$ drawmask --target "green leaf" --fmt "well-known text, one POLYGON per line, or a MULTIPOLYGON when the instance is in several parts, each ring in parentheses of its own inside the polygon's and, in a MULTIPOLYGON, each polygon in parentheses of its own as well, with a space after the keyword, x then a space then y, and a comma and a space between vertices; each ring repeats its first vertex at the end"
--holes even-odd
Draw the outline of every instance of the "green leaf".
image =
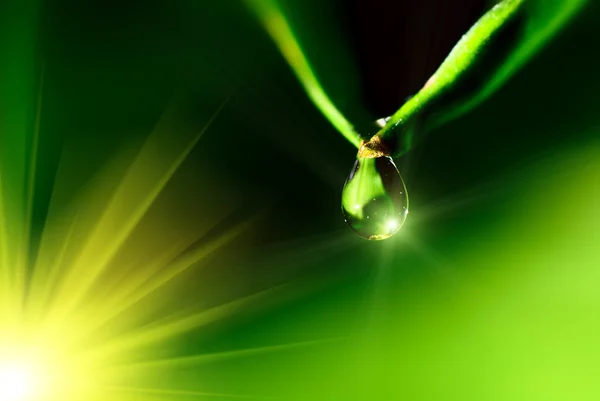
POLYGON ((244 0, 250 10, 254 13, 273 40, 303 86, 308 96, 315 105, 338 131, 351 143, 356 147, 359 146, 361 138, 352 125, 330 98, 317 77, 289 22, 281 8, 277 0, 244 0))
MULTIPOLYGON (((586 4, 589 0, 502 0, 486 13, 462 38, 421 90, 392 115, 385 126, 375 135, 376 139, 366 143, 365 156, 371 148, 378 152, 383 144, 386 152, 398 156, 410 151, 414 147, 415 133, 435 128, 472 110, 497 90, 534 55, 586 4)), ((276 44, 315 105, 344 137, 356 147, 360 145, 360 136, 349 121, 332 101, 319 81, 286 16, 277 0, 245 0, 249 8, 253 11, 276 44)))
POLYGON ((408 152, 414 145, 414 133, 439 126, 473 109, 493 93, 547 43, 550 38, 554 35, 586 4, 587 0, 503 0, 484 15, 460 40, 439 68, 420 91, 402 106, 390 119, 377 135, 396 156, 408 152))

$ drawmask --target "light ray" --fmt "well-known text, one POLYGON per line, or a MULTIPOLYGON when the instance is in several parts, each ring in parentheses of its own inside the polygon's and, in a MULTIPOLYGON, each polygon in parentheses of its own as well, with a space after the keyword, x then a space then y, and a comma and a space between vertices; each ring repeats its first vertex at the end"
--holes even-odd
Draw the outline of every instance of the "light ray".
POLYGON ((80 358, 89 361, 101 360, 109 358, 115 358, 115 354, 119 354, 121 357, 129 350, 143 348, 148 346, 182 334, 191 330, 199 328, 220 320, 231 315, 237 310, 245 305, 262 299, 287 286, 283 285, 251 294, 230 302, 210 308, 194 314, 178 318, 177 320, 144 328, 132 334, 127 335, 123 335, 111 342, 104 343, 99 347, 90 350, 81 354, 80 358))
POLYGON ((63 239, 53 260, 43 267, 36 263, 31 281, 28 300, 29 310, 29 314, 36 318, 40 318, 46 312, 45 307, 51 300, 51 293, 59 279, 67 251, 73 242, 74 231, 78 220, 79 214, 77 211, 74 216, 70 221, 68 227, 65 231, 63 239))
POLYGON ((423 241, 414 233, 407 230, 404 240, 409 247, 418 254, 421 259, 430 267, 450 282, 456 285, 460 285, 464 279, 462 272, 454 267, 450 260, 449 260, 423 241))
POLYGON ((11 320, 10 316, 15 312, 12 304, 15 298, 12 293, 13 284, 12 283, 12 271, 8 256, 7 231, 6 227, 7 223, 7 220, 5 216, 5 204, 4 200, 5 196, 2 173, 0 170, 0 264, 1 262, 0 272, 2 272, 0 282, 0 295, 2 302, 0 302, 0 308, 2 308, 2 314, 0 314, 0 319, 11 320))
POLYGON ((28 259, 31 236, 31 229, 34 203, 35 189, 35 181, 39 148, 40 124, 41 118, 45 71, 45 65, 42 63, 42 70, 40 76, 35 113, 35 118, 32 139, 31 150, 29 156, 29 164, 27 172, 25 194, 25 216, 23 224, 23 233, 19 247, 20 248, 16 255, 16 269, 18 272, 18 280, 15 286, 20 292, 19 296, 23 297, 26 285, 25 282, 25 277, 28 266, 28 259))
POLYGON ((146 361, 135 363, 122 364, 109 368, 118 374, 124 370, 132 370, 136 371, 149 370, 157 370, 171 368, 196 367, 199 365, 234 359, 254 356, 298 349, 344 341, 349 337, 337 337, 333 338, 320 340, 299 342, 250 348, 220 352, 195 355, 173 358, 146 361))
POLYGON ((95 282, 149 209, 167 183, 201 137, 211 125, 226 104, 227 99, 212 115, 205 126, 179 151, 174 155, 174 159, 165 161, 165 142, 170 136, 171 128, 168 124, 175 110, 171 109, 167 111, 157 126, 116 190, 86 245, 80 252, 73 266, 86 266, 83 270, 79 268, 71 270, 65 281, 58 303, 55 307, 59 320, 75 308, 95 282))
MULTIPOLYGON (((107 322, 135 305, 143 299, 164 286, 170 281, 205 258, 216 252, 250 226, 254 219, 249 219, 230 230, 225 234, 211 241, 206 245, 176 259, 170 264, 162 264, 162 260, 170 261, 180 249, 177 245, 172 252, 166 252, 163 260, 157 259, 155 264, 148 270, 138 275, 137 279, 128 282, 122 286, 121 296, 111 295, 112 301, 104 303, 102 308, 97 313, 98 318, 91 321, 86 333, 107 322)), ((146 308, 145 304, 139 307, 146 308)))
POLYGON ((219 393, 196 391, 175 390, 152 388, 130 387, 122 387, 112 386, 105 389, 116 392, 138 393, 147 394, 167 395, 184 396, 193 396, 210 397, 246 399, 263 400, 280 400, 280 398, 260 396, 219 393))

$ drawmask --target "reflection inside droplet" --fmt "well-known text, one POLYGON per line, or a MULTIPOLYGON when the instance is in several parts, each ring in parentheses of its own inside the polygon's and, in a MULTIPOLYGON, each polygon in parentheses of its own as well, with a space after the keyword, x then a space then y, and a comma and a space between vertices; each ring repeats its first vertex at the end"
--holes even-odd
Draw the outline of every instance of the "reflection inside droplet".
POLYGON ((404 223, 408 210, 408 198, 404 183, 393 161, 389 156, 374 158, 358 158, 345 184, 342 194, 342 209, 346 222, 358 235, 371 240, 380 240, 388 238, 397 232, 404 223))

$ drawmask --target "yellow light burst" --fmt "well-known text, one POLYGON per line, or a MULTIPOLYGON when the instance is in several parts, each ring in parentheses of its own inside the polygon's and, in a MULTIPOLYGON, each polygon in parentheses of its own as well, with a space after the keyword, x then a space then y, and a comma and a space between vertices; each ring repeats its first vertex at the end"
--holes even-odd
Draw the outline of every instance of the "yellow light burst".
MULTIPOLYGON (((147 368, 129 369, 124 367, 154 361, 175 345, 173 339, 189 331, 229 316, 240 306, 260 300, 274 290, 267 290, 212 307, 190 304, 187 308, 169 309, 168 304, 179 297, 178 277, 201 265, 202 261, 220 250, 253 224, 255 217, 250 217, 218 235, 206 234, 238 205, 224 205, 222 209, 195 225, 195 229, 178 233, 177 238, 166 241, 158 235, 171 220, 170 212, 156 204, 171 178, 226 103, 207 119, 201 131, 183 124, 176 105, 167 110, 145 142, 135 151, 105 167, 75 202, 66 207, 55 202, 68 185, 68 176, 61 176, 64 166, 59 168, 50 209, 33 266, 28 268, 27 257, 31 218, 31 210, 21 214, 9 213, 16 198, 32 208, 33 177, 21 174, 21 188, 29 188, 27 199, 19 199, 0 172, 0 401, 39 401, 102 400, 169 399, 188 390, 141 387, 161 372, 147 368)), ((30 160, 34 160, 38 140, 34 140, 30 160)))

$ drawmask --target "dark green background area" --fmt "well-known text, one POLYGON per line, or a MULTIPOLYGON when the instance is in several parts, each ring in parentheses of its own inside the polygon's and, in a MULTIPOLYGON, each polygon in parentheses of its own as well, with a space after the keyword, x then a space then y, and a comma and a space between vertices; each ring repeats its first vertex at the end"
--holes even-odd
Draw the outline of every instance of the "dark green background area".
MULTIPOLYGON (((565 180, 578 177, 577 163, 563 161, 565 156, 598 146, 600 90, 600 6, 591 2, 548 46, 487 101, 467 115, 429 134, 414 151, 396 162, 407 184, 411 208, 404 234, 384 242, 367 242, 346 229, 340 209, 340 193, 357 151, 340 136, 311 103, 267 34, 238 1, 147 1, 50 1, 27 9, 36 29, 34 75, 45 71, 34 229, 38 236, 44 224, 54 176, 64 148, 75 149, 77 170, 71 172, 73 195, 115 154, 145 138, 172 100, 182 106, 181 118, 200 129, 225 99, 229 101, 180 169, 188 184, 198 177, 211 176, 216 187, 188 185, 178 191, 185 205, 223 193, 231 193, 238 208, 215 231, 224 231, 246 217, 260 214, 259 225, 211 258, 196 282, 198 299, 212 305, 285 283, 275 300, 259 309, 243 308, 231 318, 182 337, 180 355, 328 340, 324 342, 219 361, 192 371, 171 372, 164 380, 174 387, 199 380, 202 391, 269 396, 286 400, 515 400, 518 393, 526 400, 594 400, 600 393, 598 386, 584 380, 567 365, 560 372, 561 355, 578 355, 568 360, 593 376, 600 368, 568 344, 587 344, 597 356, 596 333, 600 299, 589 299, 565 314, 588 323, 568 331, 568 317, 532 322, 531 348, 503 341, 537 315, 550 316, 569 302, 568 297, 530 309, 533 316, 521 317, 518 295, 513 306, 510 290, 494 292, 488 273, 519 286, 519 276, 512 273, 532 266, 527 245, 535 236, 535 254, 553 252, 552 221, 541 231, 513 210, 523 196, 531 192, 548 191, 532 212, 554 208, 561 216, 577 203, 565 180), (536 390, 543 382, 571 375, 563 390, 536 390), (496 322, 482 304, 501 304, 505 298, 509 303, 496 322), (547 364, 556 361, 557 370, 547 374, 534 367, 547 364), (495 355, 493 349, 514 350, 517 357, 495 355), (519 381, 503 373, 518 370, 519 381), (513 265, 499 263, 509 254, 513 265), (514 243, 503 238, 515 232, 514 243)), ((294 25, 323 85, 348 118, 361 127, 369 127, 373 118, 362 96, 361 77, 353 46, 336 27, 341 25, 335 6, 296 2, 285 3, 295 23, 301 16, 308 22, 294 25)), ((572 259, 559 266, 576 270, 581 252, 573 247, 572 259)), ((589 182, 580 192, 597 194, 600 182, 589 182)), ((19 53, 20 43, 6 37, 2 45, 19 53)), ((188 208, 200 219, 214 210, 188 208)), ((587 248, 594 262, 600 262, 599 252, 587 248)))

